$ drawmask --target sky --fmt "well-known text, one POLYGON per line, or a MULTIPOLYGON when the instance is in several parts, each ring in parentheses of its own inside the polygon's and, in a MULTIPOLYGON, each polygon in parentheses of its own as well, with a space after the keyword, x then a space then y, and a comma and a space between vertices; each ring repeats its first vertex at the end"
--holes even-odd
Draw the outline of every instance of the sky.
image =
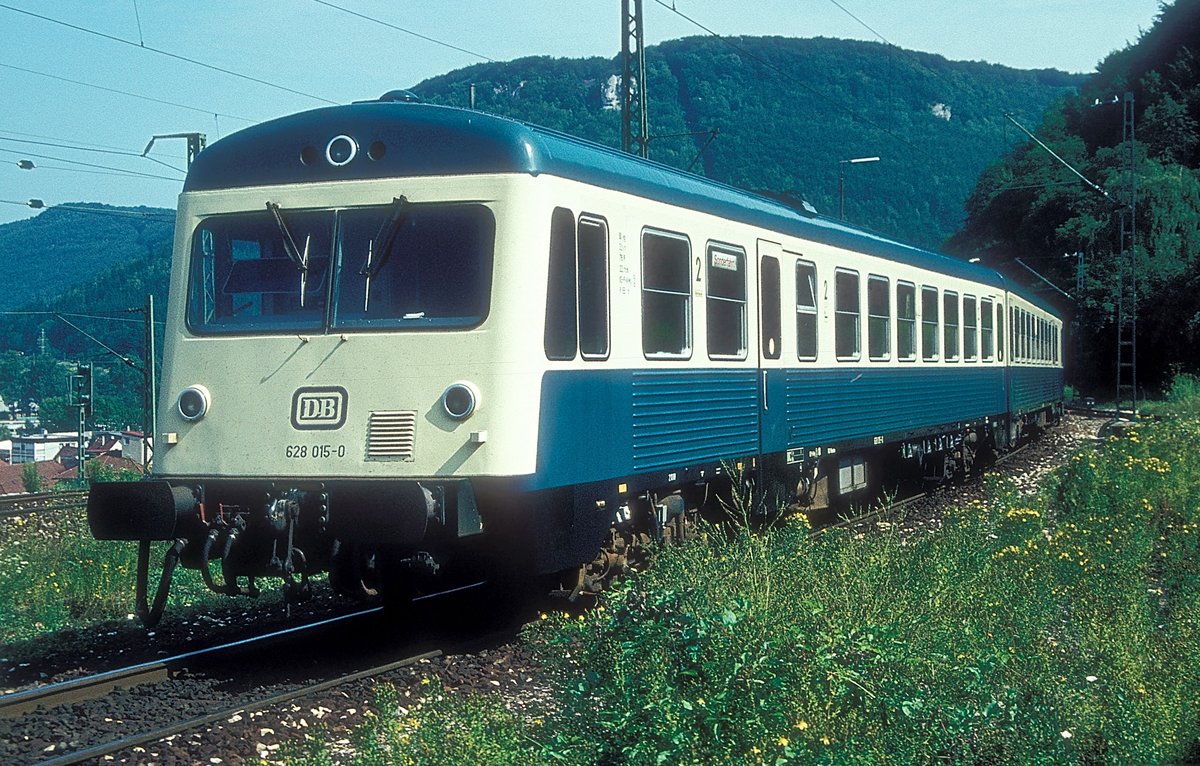
MULTIPOLYGON (((156 140, 148 157, 140 156, 153 136, 201 131, 209 142, 259 121, 330 104, 368 99, 474 63, 541 55, 557 57, 617 56, 621 42, 620 0, 439 0, 206 0, 200 3, 177 0, 0 0, 0 104, 0 224, 35 215, 25 202, 36 198, 48 206, 76 202, 175 207, 186 163, 186 143, 178 139, 156 140)), ((1108 54, 1131 43, 1153 25, 1160 0, 814 0, 643 0, 646 44, 695 35, 772 35, 875 40, 956 60, 984 61, 1019 68, 1089 73, 1108 54)))

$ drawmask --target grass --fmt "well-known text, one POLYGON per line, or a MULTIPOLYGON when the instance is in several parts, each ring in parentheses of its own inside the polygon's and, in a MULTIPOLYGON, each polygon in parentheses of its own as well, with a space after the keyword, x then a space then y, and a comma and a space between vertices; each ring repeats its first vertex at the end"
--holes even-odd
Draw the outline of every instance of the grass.
POLYGON ((314 739, 290 763, 664 764, 1030 763, 1034 764, 1179 763, 1200 761, 1200 591, 1200 415, 1199 387, 1168 402, 1163 422, 1136 426, 1074 456, 1034 497, 993 476, 987 500, 951 513, 941 532, 905 539, 894 532, 862 536, 842 531, 811 540, 800 521, 762 532, 708 528, 698 543, 662 553, 654 569, 628 580, 583 617, 549 616, 526 631, 554 691, 541 717, 516 716, 495 697, 465 697, 432 692, 402 710, 387 702, 397 694, 385 688, 376 720, 361 734, 357 755, 339 759, 314 739))
MULTIPOLYGON (((459 696, 425 685, 410 697, 381 685, 375 710, 350 756, 334 752, 318 738, 296 746, 288 757, 291 764, 675 764, 1032 763, 1036 764, 1181 763, 1200 759, 1200 556, 1200 382, 1178 380, 1155 422, 1132 426, 1070 459, 1035 496, 1022 495, 1012 484, 992 477, 988 500, 951 512, 941 532, 905 539, 893 531, 863 536, 844 530, 812 540, 799 520, 766 530, 707 528, 695 544, 662 552, 654 569, 627 580, 582 617, 547 616, 524 635, 545 668, 552 698, 538 715, 512 713, 498 697, 459 696)), ((131 610, 135 545, 91 542, 81 514, 8 521, 0 530, 0 639, 6 644, 97 621, 123 619, 131 610)), ((171 609, 226 600, 207 594, 195 572, 179 573, 171 609)))
MULTIPOLYGON (((137 542, 103 542, 92 539, 83 510, 14 516, 0 521, 0 645, 9 659, 38 649, 33 642, 55 633, 113 621, 130 622, 134 611, 137 542)), ((208 592, 198 571, 177 569, 168 601, 167 620, 197 611, 217 611, 231 608, 230 598, 208 592)), ((157 587, 159 566, 169 543, 155 543, 151 556, 151 587, 157 587)), ((264 582, 264 601, 269 586, 264 582)))

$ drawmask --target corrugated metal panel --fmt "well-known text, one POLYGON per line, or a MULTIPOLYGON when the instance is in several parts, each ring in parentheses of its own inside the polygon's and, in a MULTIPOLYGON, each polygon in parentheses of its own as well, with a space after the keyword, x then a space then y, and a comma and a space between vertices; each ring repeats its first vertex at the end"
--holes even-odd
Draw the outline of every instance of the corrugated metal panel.
POLYGON ((810 446, 922 428, 984 417, 1004 412, 1003 372, 1000 368, 964 367, 953 368, 899 370, 895 368, 788 370, 786 380, 786 413, 789 443, 793 446, 810 446))
POLYGON ((374 411, 369 414, 367 454, 367 458, 386 458, 412 461, 415 447, 415 432, 417 413, 413 411, 374 411))
POLYGON ((679 467, 709 460, 756 453, 758 449, 757 419, 758 407, 757 375, 755 371, 733 371, 726 373, 707 371, 648 371, 634 373, 632 384, 632 433, 634 469, 639 471, 668 467, 679 467))
POLYGON ((1062 397, 1063 375, 1061 368, 1043 367, 1018 367, 1011 368, 1012 408, 1014 412, 1022 412, 1039 408, 1047 403, 1059 401, 1062 397))

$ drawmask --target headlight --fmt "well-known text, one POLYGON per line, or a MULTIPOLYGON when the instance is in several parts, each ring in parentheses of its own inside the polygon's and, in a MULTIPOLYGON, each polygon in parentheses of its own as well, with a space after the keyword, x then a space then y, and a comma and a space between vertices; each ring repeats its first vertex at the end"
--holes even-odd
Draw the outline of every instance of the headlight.
POLYGON ((473 384, 465 382, 457 382, 448 387, 443 394, 441 400, 445 412, 452 418, 456 420, 464 420, 470 416, 479 405, 479 393, 473 384))
POLYGON ((180 414, 186 421, 193 422, 199 420, 208 412, 210 405, 210 394, 203 386, 195 385, 184 389, 177 397, 177 408, 180 414))

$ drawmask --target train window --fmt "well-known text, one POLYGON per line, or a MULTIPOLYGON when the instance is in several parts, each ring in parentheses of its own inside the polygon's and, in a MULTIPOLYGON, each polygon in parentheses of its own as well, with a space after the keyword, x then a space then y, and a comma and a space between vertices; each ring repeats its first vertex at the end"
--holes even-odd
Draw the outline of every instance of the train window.
POLYGON ((993 301, 989 298, 983 298, 980 302, 981 346, 981 357, 983 361, 991 361, 993 356, 994 336, 994 324, 993 301))
POLYGON ((965 361, 975 361, 977 357, 978 329, 977 301, 974 296, 963 295, 963 353, 965 361))
POLYGON ((890 284, 887 278, 873 275, 868 277, 867 296, 868 334, 868 355, 871 360, 881 361, 889 359, 890 353, 890 284))
POLYGON ((859 359, 861 355, 861 310, 859 290, 859 276, 857 272, 837 270, 835 274, 835 353, 839 360, 850 361, 859 359))
POLYGON ((934 361, 938 359, 939 353, 939 311, 938 290, 933 287, 922 287, 921 296, 922 322, 922 358, 926 361, 934 361))
POLYGON ((1010 343, 1010 353, 1014 362, 1020 360, 1019 331, 1019 327, 1018 310, 1014 307, 1010 307, 1009 311, 1010 343))
POLYGON ((390 206, 350 209, 339 212, 341 268, 333 326, 338 329, 391 327, 412 330, 471 327, 480 324, 488 314, 491 289, 495 225, 491 210, 481 204, 406 204, 402 198, 390 206))
POLYGON ((957 361, 959 357, 959 317, 960 309, 958 296, 957 292, 947 291, 943 293, 943 342, 945 361, 957 361))
POLYGON ((691 353, 691 290, 690 243, 683 235, 646 231, 642 235, 642 341, 644 355, 654 358, 689 358, 691 353))
POLYGON ((996 319, 996 329, 997 347, 996 349, 997 361, 1002 362, 1004 361, 1005 336, 1004 331, 1005 324, 1004 319, 1004 308, 1003 304, 997 304, 995 317, 996 319))
POLYGON ((706 317, 708 356, 714 359, 745 359, 748 353, 747 342, 747 285, 744 250, 730 246, 709 244, 707 251, 707 283, 706 317))
POLYGON ((577 268, 579 347, 584 359, 606 359, 609 352, 608 236, 607 223, 603 218, 584 215, 579 218, 577 233, 577 268))
POLYGON ((903 282, 898 282, 896 288, 897 316, 897 358, 902 361, 913 361, 916 357, 916 289, 914 284, 903 282))
POLYGON ((576 245, 575 215, 568 209, 556 207, 551 215, 550 246, 544 334, 544 351, 549 360, 571 360, 576 357, 577 345, 576 245))
POLYGON ((760 313, 762 356, 767 359, 779 359, 781 355, 782 312, 781 303, 780 265, 779 259, 773 256, 762 256, 760 267, 760 313))
POLYGON ((328 280, 334 216, 330 211, 310 212, 279 211, 279 223, 265 210, 256 213, 213 217, 203 221, 194 234, 188 317, 189 326, 196 331, 211 332, 317 330, 324 324, 329 284, 328 280), (287 229, 289 242, 282 233, 287 229))
POLYGON ((802 361, 816 361, 818 351, 817 340, 817 311, 816 270, 814 264, 803 261, 796 261, 796 295, 797 351, 798 359, 802 361))

